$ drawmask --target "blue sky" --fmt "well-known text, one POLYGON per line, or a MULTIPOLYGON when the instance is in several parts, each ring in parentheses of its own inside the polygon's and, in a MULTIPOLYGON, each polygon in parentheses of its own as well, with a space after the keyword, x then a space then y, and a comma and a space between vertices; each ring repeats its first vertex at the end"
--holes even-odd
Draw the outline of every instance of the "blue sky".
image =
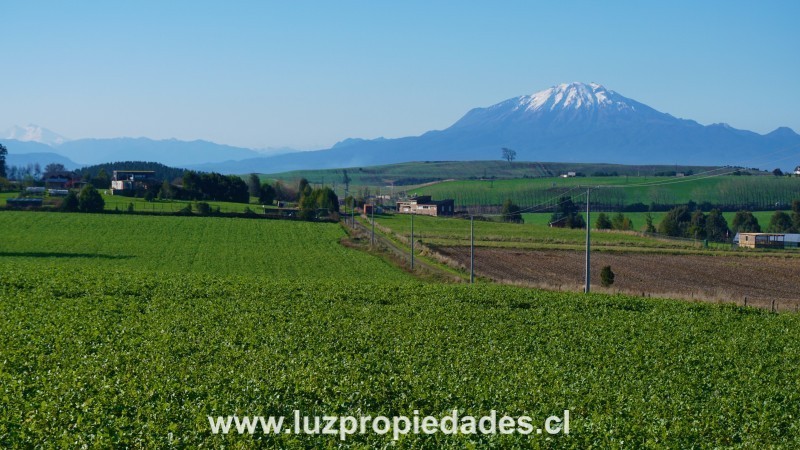
POLYGON ((302 149, 323 148, 348 137, 400 137, 448 127, 469 110, 571 81, 595 82, 664 112, 703 123, 726 122, 735 127, 765 133, 783 125, 800 132, 800 25, 800 1, 737 2, 643 1, 474 2, 462 1, 213 2, 185 1, 87 2, 4 1, 0 6, 0 40, 2 100, 0 130, 33 122, 71 138, 138 136, 157 138, 200 139, 255 148, 288 146, 302 149))

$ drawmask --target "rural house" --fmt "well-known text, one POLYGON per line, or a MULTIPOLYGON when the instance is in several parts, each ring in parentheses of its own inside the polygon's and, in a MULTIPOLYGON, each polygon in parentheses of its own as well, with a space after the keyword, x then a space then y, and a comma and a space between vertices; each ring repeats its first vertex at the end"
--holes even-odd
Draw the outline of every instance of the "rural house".
POLYGON ((397 202, 397 212, 403 214, 417 214, 435 216, 451 216, 454 212, 454 200, 452 199, 433 201, 430 196, 416 196, 404 201, 397 202))
POLYGON ((774 248, 778 249, 791 248, 797 248, 800 244, 800 234, 759 233, 737 233, 733 242, 740 247, 749 248, 774 248))
POLYGON ((138 190, 145 190, 158 184, 158 180, 155 180, 155 171, 133 170, 114 170, 111 183, 111 191, 112 195, 116 194, 129 195, 138 190))

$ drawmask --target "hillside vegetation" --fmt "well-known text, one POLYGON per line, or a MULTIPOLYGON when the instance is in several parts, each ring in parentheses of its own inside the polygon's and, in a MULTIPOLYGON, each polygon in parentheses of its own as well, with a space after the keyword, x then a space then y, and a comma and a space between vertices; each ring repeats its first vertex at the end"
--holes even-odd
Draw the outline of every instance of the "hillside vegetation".
POLYGON ((738 208, 757 210, 788 208, 800 191, 800 177, 748 176, 719 176, 711 178, 685 179, 661 177, 586 177, 535 179, 452 181, 438 183, 414 189, 413 194, 430 195, 435 199, 453 198, 457 208, 478 205, 501 205, 505 199, 511 199, 522 207, 541 205, 548 206, 561 195, 579 197, 575 202, 585 202, 585 187, 601 187, 591 191, 592 205, 618 210, 639 203, 645 210, 652 204, 664 206, 669 205, 685 204, 691 201, 738 208))

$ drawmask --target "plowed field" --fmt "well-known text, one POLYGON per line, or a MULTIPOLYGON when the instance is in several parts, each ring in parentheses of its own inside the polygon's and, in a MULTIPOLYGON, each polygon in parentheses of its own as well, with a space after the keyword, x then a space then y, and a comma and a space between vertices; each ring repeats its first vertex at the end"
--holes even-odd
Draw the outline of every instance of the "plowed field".
MULTIPOLYGON (((776 300, 776 308, 783 310, 795 310, 800 304, 800 260, 793 258, 767 257, 730 257, 691 255, 667 255, 594 252, 592 256, 592 289, 599 291, 618 291, 642 295, 689 298, 743 303, 746 296, 748 305, 770 307, 772 300, 776 300), (614 285, 609 289, 600 288, 600 269, 608 264, 616 275, 614 285)), ((475 275, 501 281, 558 289, 573 290, 583 287, 585 256, 584 252, 475 248, 475 275)), ((469 247, 437 247, 436 251, 469 268, 469 247)))

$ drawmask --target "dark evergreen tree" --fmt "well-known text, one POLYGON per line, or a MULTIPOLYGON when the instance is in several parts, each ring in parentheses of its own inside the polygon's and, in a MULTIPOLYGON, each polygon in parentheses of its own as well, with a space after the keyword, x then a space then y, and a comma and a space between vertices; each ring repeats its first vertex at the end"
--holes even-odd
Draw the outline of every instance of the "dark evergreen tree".
POLYGON ((671 209, 658 225, 658 232, 670 236, 683 237, 687 236, 687 232, 691 221, 691 214, 687 206, 681 206, 671 209))
POLYGON ((105 202, 100 194, 93 185, 87 184, 80 192, 78 196, 78 202, 79 200, 78 208, 80 212, 98 213, 104 211, 105 202))
POLYGON ((6 161, 6 157, 8 153, 7 149, 1 142, 0 145, 0 178, 7 178, 6 161))
POLYGON ((502 215, 502 219, 504 222, 519 223, 523 223, 523 219, 520 211, 520 207, 512 202, 510 199, 506 199, 503 204, 501 213, 502 215))
POLYGON ((726 242, 730 236, 730 231, 727 222, 722 213, 719 209, 713 209, 708 215, 705 222, 706 230, 706 238, 712 241, 719 242, 726 242))
POLYGON ((605 213, 602 212, 598 214, 595 224, 596 229, 607 230, 612 228, 612 223, 608 217, 605 213))
POLYGON ((706 239, 707 233, 706 224, 707 218, 701 210, 697 209, 692 213, 691 218, 686 234, 686 236, 695 239, 706 239))
POLYGON ((247 184, 250 197, 260 197, 261 189, 261 183, 260 179, 257 174, 251 173, 248 177, 247 184))
POLYGON ((79 200, 77 196, 74 191, 70 190, 66 197, 62 201, 59 209, 63 212, 77 212, 79 209, 79 200))
POLYGON ((792 231, 793 227, 792 218, 786 213, 782 211, 776 211, 772 216, 769 224, 767 230, 768 233, 788 233, 792 231))
POLYGON ((564 196, 560 198, 556 210, 550 218, 550 223, 558 226, 562 225, 568 228, 582 228, 586 226, 584 219, 577 211, 577 207, 572 200, 572 198, 564 196))
POLYGON ((749 211, 738 211, 734 217, 731 225, 733 232, 739 232, 756 233, 761 232, 761 227, 756 217, 749 211))
POLYGON ((272 185, 265 183, 260 186, 259 192, 259 203, 263 205, 272 205, 276 197, 276 192, 272 185))

